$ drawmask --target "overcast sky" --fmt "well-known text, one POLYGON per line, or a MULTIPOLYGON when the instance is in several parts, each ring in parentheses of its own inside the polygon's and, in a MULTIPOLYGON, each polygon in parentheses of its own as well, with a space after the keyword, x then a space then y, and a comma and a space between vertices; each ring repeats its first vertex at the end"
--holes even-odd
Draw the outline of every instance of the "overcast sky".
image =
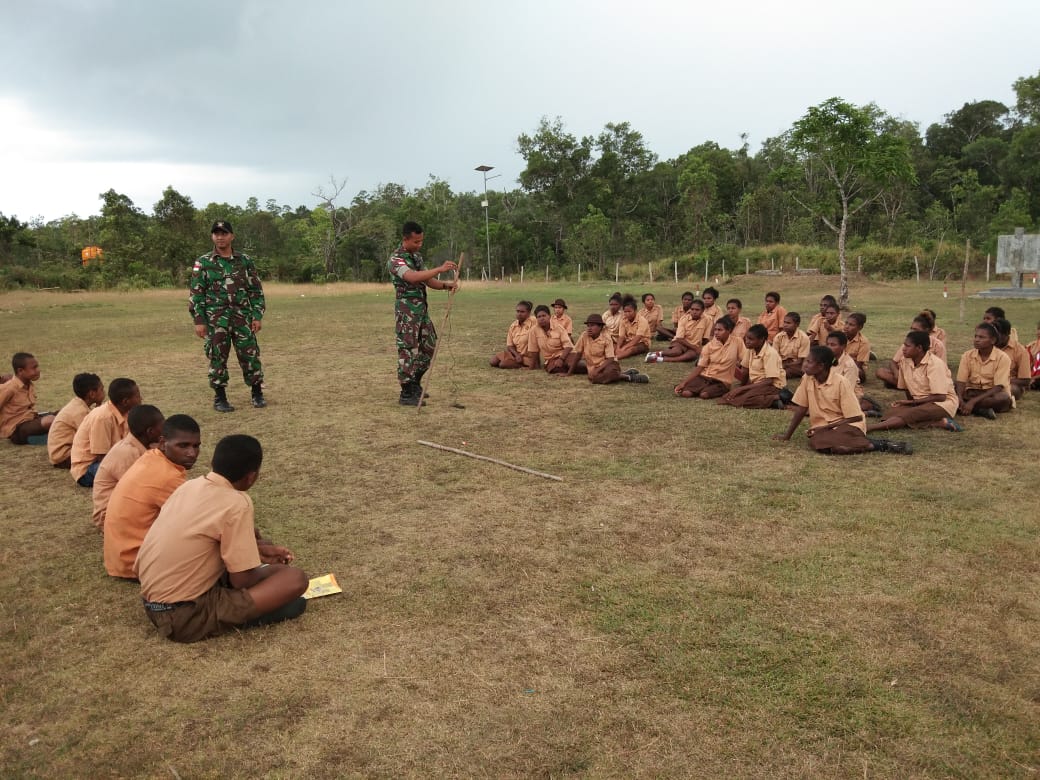
POLYGON ((1013 80, 1040 72, 1039 0, 990 0, 986 3, 876 0, 858 4, 816 0, 717 2, 642 0, 523 0, 357 1, 309 0, 0 0, 0 212, 25 220, 99 213, 99 193, 114 187, 148 213, 167 185, 190 197, 198 208, 215 201, 244 206, 248 197, 314 207, 313 191, 334 176, 348 179, 343 201, 388 181, 419 188, 431 173, 461 192, 482 190, 477 164, 495 165, 490 189, 513 189, 524 162, 515 149, 518 134, 534 130, 542 116, 561 117, 568 132, 597 135, 606 123, 628 121, 663 160, 708 140, 735 150, 746 132, 753 152, 765 139, 787 130, 809 107, 836 95, 857 104, 875 102, 888 112, 926 127, 967 102, 992 98, 1013 105, 1013 80))

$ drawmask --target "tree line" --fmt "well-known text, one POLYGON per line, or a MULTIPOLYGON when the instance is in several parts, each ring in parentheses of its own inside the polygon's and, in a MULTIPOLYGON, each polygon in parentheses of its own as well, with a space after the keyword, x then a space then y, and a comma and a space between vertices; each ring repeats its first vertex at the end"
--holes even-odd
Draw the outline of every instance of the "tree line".
POLYGON ((981 254, 994 251, 997 236, 1021 226, 1032 232, 1040 221, 1040 73, 1014 81, 1015 106, 990 99, 966 103, 921 133, 918 124, 891 116, 875 104, 856 106, 836 97, 810 108, 789 130, 766 140, 753 155, 747 139, 734 151, 706 141, 673 159, 661 161, 628 122, 608 123, 597 136, 575 137, 560 118, 542 118, 536 128, 517 137, 517 147, 526 164, 515 190, 489 193, 488 217, 491 251, 488 257, 482 192, 454 192, 446 181, 432 175, 424 186, 411 190, 391 182, 343 201, 344 182, 333 178, 314 192, 316 206, 292 206, 250 198, 244 206, 213 203, 198 209, 189 197, 168 186, 149 213, 113 189, 101 194, 99 215, 24 222, 0 213, 0 287, 181 286, 213 220, 230 219, 236 230, 236 246, 253 256, 264 278, 297 282, 338 280, 383 281, 383 265, 405 219, 418 220, 426 229, 426 254, 436 260, 466 252, 472 269, 494 277, 551 270, 553 278, 573 278, 579 263, 589 275, 613 275, 617 264, 633 269, 678 267, 684 276, 723 267, 742 271, 751 256, 757 263, 799 254, 825 271, 848 271, 847 250, 867 259, 865 270, 891 276, 910 275, 917 255, 931 275, 959 272, 966 240, 981 254), (81 249, 97 245, 104 250, 104 262, 81 265, 81 249))

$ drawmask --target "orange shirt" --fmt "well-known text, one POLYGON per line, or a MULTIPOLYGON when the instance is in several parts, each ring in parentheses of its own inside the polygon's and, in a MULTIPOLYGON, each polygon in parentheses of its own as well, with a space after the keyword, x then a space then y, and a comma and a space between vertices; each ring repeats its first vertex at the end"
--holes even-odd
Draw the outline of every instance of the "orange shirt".
POLYGON ((107 507, 113 491, 117 484, 135 462, 146 453, 147 449, 143 443, 132 434, 128 434, 115 444, 103 458, 96 473, 92 490, 93 508, 92 520, 96 528, 104 530, 107 507))
POLYGON ((731 334, 731 338, 738 338, 742 340, 744 335, 746 334, 752 323, 749 318, 740 315, 734 323, 734 328, 731 334))
POLYGON ((637 313, 634 321, 630 322, 623 316, 620 326, 617 344, 625 344, 631 339, 635 338, 648 349, 651 342, 651 331, 649 323, 637 313))
POLYGON ((778 304, 772 312, 763 311, 758 318, 758 323, 766 327, 768 332, 768 340, 771 344, 776 336, 781 331, 782 321, 787 315, 787 310, 778 304))
POLYGON ((558 324, 570 336, 573 331, 573 326, 572 319, 568 314, 564 313, 558 317, 553 313, 550 318, 552 323, 558 324))
POLYGON ((582 333, 573 350, 584 358, 587 368, 591 371, 597 369, 607 361, 615 359, 614 343, 604 327, 598 338, 592 339, 587 330, 582 333))
POLYGON ((664 315, 663 308, 655 302, 654 307, 649 309, 645 307, 638 312, 647 322, 652 333, 656 333, 657 328, 659 327, 664 315))
POLYGON ((507 350, 511 347, 517 351, 522 357, 526 350, 530 333, 536 322, 535 318, 528 317, 522 325, 518 320, 513 321, 508 330, 506 340, 506 344, 507 350))
POLYGON ((25 383, 16 376, 0 386, 0 437, 9 438, 20 423, 35 419, 36 392, 33 382, 25 383))
POLYGON ((78 397, 74 397, 56 415, 48 432, 47 446, 49 459, 52 464, 60 463, 70 456, 73 438, 77 430, 86 416, 90 412, 90 408, 84 400, 78 397))
POLYGON ((746 349, 741 365, 749 371, 748 380, 749 385, 767 378, 771 379, 774 387, 781 389, 786 386, 787 379, 780 356, 776 349, 767 343, 757 353, 750 349, 746 349))
POLYGON ((683 308, 682 303, 673 309, 672 317, 671 320, 674 328, 681 321, 682 317, 688 313, 688 310, 683 308))
POLYGON ((1002 387, 1006 390, 1010 390, 1011 359, 997 347, 991 351, 989 358, 984 360, 976 348, 965 352, 959 365, 956 381, 964 383, 967 389, 980 390, 985 390, 998 386, 1002 387))
POLYGON ((705 340, 711 339, 712 334, 713 323, 702 315, 700 319, 694 320, 692 316, 687 313, 680 320, 676 328, 676 332, 675 339, 682 339, 696 346, 701 346, 705 340))
POLYGON ((117 442, 128 434, 126 418, 111 401, 107 401, 94 409, 86 416, 74 436, 71 451, 71 472, 73 480, 77 480, 85 474, 90 464, 108 452, 117 442))
POLYGON ((832 372, 836 371, 842 375, 849 383, 852 386, 857 398, 862 397, 863 392, 859 380, 859 369, 856 363, 846 352, 838 360, 838 364, 832 367, 832 372))
POLYGON ((735 380, 735 373, 737 366, 741 364, 746 348, 741 340, 733 338, 732 333, 724 344, 714 337, 703 349, 697 365, 701 368, 701 376, 721 382, 727 385, 732 385, 735 380))
POLYGON ((224 572, 238 573, 257 568, 261 563, 255 537, 253 502, 245 492, 236 490, 226 478, 213 473, 187 481, 170 495, 142 542, 134 567, 141 584, 141 595, 149 601, 170 603, 193 600, 210 589, 224 572))
POLYGON ((796 358, 803 359, 809 355, 810 345, 809 339, 806 333, 800 329, 797 329, 793 337, 782 331, 777 334, 773 341, 773 345, 780 355, 783 361, 796 358))
POLYGON ((951 418, 956 414, 958 403, 951 372, 946 362, 930 352, 926 352, 920 363, 915 366, 912 360, 903 360, 898 366, 897 388, 908 391, 912 399, 920 399, 930 395, 943 394, 946 398, 939 404, 951 418))
POLYGON ((711 307, 705 308, 702 319, 709 319, 711 323, 707 331, 711 333, 715 322, 726 313, 719 307, 717 303, 714 303, 711 307))
POLYGON ((855 337, 848 340, 845 351, 856 364, 866 364, 869 360, 871 349, 870 342, 860 332, 855 337))
POLYGON ((104 544, 104 561, 106 570, 112 577, 134 578, 134 563, 144 537, 172 492, 185 482, 186 469, 170 461, 161 450, 153 449, 141 456, 126 472, 115 487, 109 500, 105 523, 104 544))
POLYGON ((543 363, 555 358, 561 357, 567 349, 573 349, 573 343, 570 337, 563 328, 550 321, 550 327, 548 333, 536 324, 531 330, 526 350, 527 354, 538 353, 543 363))
POLYGON ((809 411, 810 426, 814 428, 836 422, 842 419, 859 416, 861 420, 850 424, 866 434, 866 426, 862 411, 853 389, 842 375, 832 368, 825 382, 820 383, 810 375, 803 376, 792 400, 795 405, 807 407, 809 411))

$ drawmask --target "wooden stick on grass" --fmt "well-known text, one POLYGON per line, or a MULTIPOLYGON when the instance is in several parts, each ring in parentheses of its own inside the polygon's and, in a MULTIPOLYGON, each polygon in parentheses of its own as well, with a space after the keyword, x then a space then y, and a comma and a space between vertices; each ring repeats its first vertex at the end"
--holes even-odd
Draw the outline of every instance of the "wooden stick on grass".
POLYGON ((497 459, 472 453, 467 451, 446 446, 422 440, 418 440, 419 444, 436 449, 450 452, 475 459, 489 462, 519 471, 555 481, 564 481, 561 477, 523 467, 497 459))

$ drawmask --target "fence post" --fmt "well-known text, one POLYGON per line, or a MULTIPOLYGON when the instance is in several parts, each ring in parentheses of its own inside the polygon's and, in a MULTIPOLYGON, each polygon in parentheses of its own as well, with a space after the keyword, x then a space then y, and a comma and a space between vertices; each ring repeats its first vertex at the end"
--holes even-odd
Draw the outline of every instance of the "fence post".
POLYGON ((710 260, 706 259, 705 264, 705 269, 704 280, 706 284, 708 280, 709 266, 709 264, 710 260))
POLYGON ((648 267, 650 282, 653 283, 653 271, 652 262, 648 262, 648 267))
POLYGON ((616 263, 615 270, 615 284, 619 283, 618 282, 619 274, 619 263, 616 263))
POLYGON ((579 262, 578 267, 578 282, 580 285, 581 281, 581 265, 579 262))
POLYGON ((675 284, 678 284, 678 282, 677 261, 673 261, 675 284))
POLYGON ((546 267, 545 276, 545 282, 548 283, 549 281, 549 266, 547 263, 546 267))
POLYGON ((919 285, 920 282, 920 274, 919 261, 917 256, 915 254, 914 258, 916 275, 916 280, 919 285))

